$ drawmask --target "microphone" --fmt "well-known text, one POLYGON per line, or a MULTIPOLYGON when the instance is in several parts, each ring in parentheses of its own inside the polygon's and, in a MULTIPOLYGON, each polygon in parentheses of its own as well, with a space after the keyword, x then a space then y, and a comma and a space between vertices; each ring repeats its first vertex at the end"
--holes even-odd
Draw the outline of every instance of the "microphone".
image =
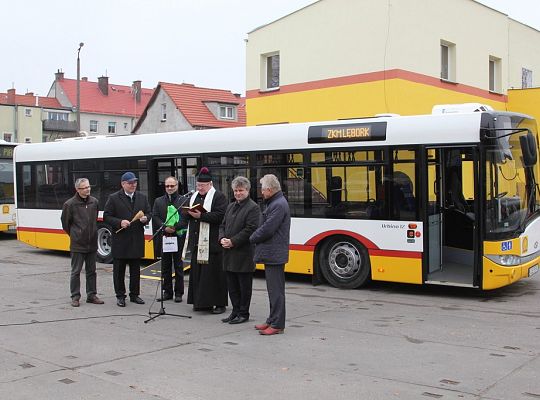
POLYGON ((182 197, 188 197, 193 195, 196 191, 197 190, 192 190, 188 192, 181 196, 182 197))

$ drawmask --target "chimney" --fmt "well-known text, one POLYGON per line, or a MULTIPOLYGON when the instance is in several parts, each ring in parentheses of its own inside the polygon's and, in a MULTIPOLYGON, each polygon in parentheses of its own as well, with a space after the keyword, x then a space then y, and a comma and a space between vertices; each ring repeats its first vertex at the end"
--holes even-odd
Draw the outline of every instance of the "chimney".
POLYGON ((141 80, 135 80, 137 81, 133 81, 133 83, 132 88, 135 99, 137 103, 140 103, 141 101, 142 84, 141 80))
POLYGON ((98 86, 101 92, 106 96, 108 96, 108 77, 104 76, 102 76, 98 78, 98 86))
POLYGON ((64 79, 64 72, 63 72, 59 69, 55 74, 55 80, 58 81, 63 81, 64 79))
POLYGON ((82 77, 81 80, 83 82, 87 82, 88 81, 88 77, 82 77))
POLYGON ((27 96, 34 96, 34 93, 32 92, 28 92, 24 95, 27 96))
POLYGON ((8 89, 7 94, 7 103, 10 104, 15 104, 16 93, 16 89, 14 88, 10 89, 8 89))

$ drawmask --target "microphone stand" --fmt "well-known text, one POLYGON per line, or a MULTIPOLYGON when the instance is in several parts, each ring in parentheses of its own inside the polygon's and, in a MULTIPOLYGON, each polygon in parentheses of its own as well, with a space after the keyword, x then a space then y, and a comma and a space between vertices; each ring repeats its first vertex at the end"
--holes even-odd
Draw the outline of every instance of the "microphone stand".
MULTIPOLYGON (((160 308, 158 312, 149 311, 149 318, 143 322, 147 323, 153 320, 162 315, 167 315, 185 318, 192 318, 191 316, 187 315, 167 313, 164 306, 164 278, 162 265, 163 259, 163 250, 162 252, 162 257, 160 261, 160 289, 161 295, 160 308)), ((169 221, 175 214, 173 213, 166 220, 148 241, 152 241, 155 237, 165 229, 166 225, 169 221)), ((180 196, 183 198, 180 204, 176 209, 176 212, 179 216, 179 210, 186 202, 193 193, 189 191, 187 194, 180 196)), ((179 247, 177 251, 180 251, 179 247)), ((178 277, 174 278, 177 279, 178 277)))

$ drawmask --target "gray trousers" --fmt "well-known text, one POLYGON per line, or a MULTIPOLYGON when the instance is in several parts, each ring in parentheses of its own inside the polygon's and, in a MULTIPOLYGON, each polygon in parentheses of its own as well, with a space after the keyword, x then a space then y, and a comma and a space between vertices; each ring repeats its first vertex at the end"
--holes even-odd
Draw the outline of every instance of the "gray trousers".
POLYGON ((97 277, 96 270, 96 252, 83 253, 73 252, 71 254, 71 269, 70 286, 71 298, 76 299, 80 299, 81 295, 80 290, 80 274, 84 263, 85 266, 86 278, 86 292, 87 298, 97 295, 96 286, 97 277))
POLYGON ((272 327, 278 329, 285 329, 285 324, 286 313, 285 306, 285 285, 284 264, 276 265, 269 265, 265 264, 265 275, 270 307, 270 312, 266 322, 268 324, 272 327))

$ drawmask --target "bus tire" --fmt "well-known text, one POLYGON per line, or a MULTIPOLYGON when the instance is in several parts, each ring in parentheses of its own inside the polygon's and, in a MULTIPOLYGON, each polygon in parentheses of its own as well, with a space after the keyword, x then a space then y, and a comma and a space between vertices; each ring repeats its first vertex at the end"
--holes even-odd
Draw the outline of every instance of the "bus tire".
POLYGON ((345 236, 337 236, 327 239, 322 245, 319 252, 319 263, 320 269, 325 279, 334 287, 350 289, 360 287, 369 281, 371 277, 371 270, 370 261, 367 250, 355 239, 345 236))
POLYGON ((112 227, 105 223, 98 223, 97 230, 97 261, 103 263, 110 264, 113 262, 112 249, 112 227))

